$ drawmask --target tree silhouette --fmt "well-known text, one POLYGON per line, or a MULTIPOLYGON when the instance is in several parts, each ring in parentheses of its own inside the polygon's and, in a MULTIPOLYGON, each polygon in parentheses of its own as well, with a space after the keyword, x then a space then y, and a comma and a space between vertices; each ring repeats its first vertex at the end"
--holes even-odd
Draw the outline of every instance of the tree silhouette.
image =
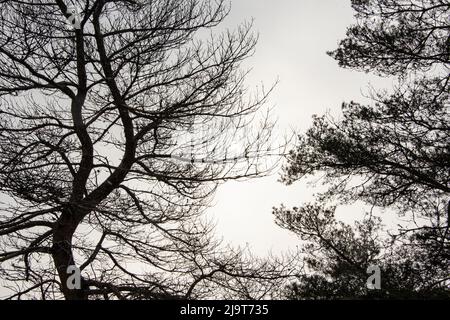
POLYGON ((288 209, 283 207, 274 210, 278 225, 298 235, 306 244, 300 248, 300 256, 305 265, 303 272, 285 291, 286 297, 290 299, 437 299, 448 298, 450 294, 449 288, 445 284, 448 279, 448 252, 436 250, 432 244, 441 237, 439 230, 429 229, 433 234, 416 233, 412 235, 406 234, 391 236, 386 235, 379 218, 368 217, 352 226, 335 220, 335 208, 309 204, 299 208, 288 209), (380 288, 376 290, 368 289, 367 282, 370 275, 368 271, 370 266, 380 267, 380 288))
MULTIPOLYGON (((329 189, 317 197, 318 204, 293 210, 281 208, 274 211, 281 226, 295 232, 322 247, 327 256, 323 266, 314 262, 314 267, 324 278, 308 278, 299 296, 309 296, 311 288, 323 288, 317 281, 323 282, 325 292, 312 294, 319 296, 336 294, 337 289, 345 296, 351 293, 344 287, 346 282, 327 283, 323 281, 332 279, 359 278, 350 261, 356 260, 359 271, 364 270, 368 260, 377 260, 392 272, 391 278, 402 275, 414 284, 392 285, 383 297, 393 296, 396 290, 408 288, 410 296, 435 289, 439 290, 448 283, 450 238, 449 224, 450 216, 449 200, 450 184, 450 119, 449 106, 450 27, 448 20, 450 5, 447 1, 388 0, 360 1, 353 0, 352 5, 356 12, 357 23, 348 28, 347 36, 335 51, 329 53, 343 67, 397 77, 398 85, 391 91, 371 92, 372 105, 363 105, 357 102, 343 103, 343 117, 337 120, 328 115, 314 118, 313 126, 300 138, 298 144, 289 154, 282 180, 289 185, 307 175, 321 173, 329 189), (335 224, 333 215, 325 208, 335 200, 349 204, 359 200, 374 206, 395 209, 400 214, 410 218, 410 222, 391 238, 390 245, 381 250, 379 256, 370 258, 378 246, 367 232, 361 241, 352 234, 358 232, 347 226, 331 231, 322 230, 335 224), (417 276, 403 272, 405 265, 414 264, 417 276), (410 252, 404 255, 396 254, 397 260, 385 257, 389 251, 410 252), (286 219, 294 213, 300 221, 286 219), (346 255, 338 254, 342 250, 347 251, 346 255), (328 233, 326 237, 319 235, 324 232, 328 233)), ((360 278, 357 287, 361 288, 362 282, 360 278)), ((361 295, 355 288, 354 296, 361 295)))
POLYGON ((32 297, 77 299, 100 298, 186 298, 243 296, 249 298, 263 297, 280 279, 280 261, 247 260, 243 251, 218 248, 219 244, 212 238, 211 227, 201 215, 219 183, 226 180, 262 176, 271 169, 270 161, 261 161, 261 157, 270 152, 271 125, 264 116, 259 127, 249 126, 268 96, 265 90, 250 97, 244 84, 246 72, 240 68, 241 62, 253 53, 256 42, 249 23, 217 35, 209 31, 219 25, 230 10, 225 1, 126 0, 66 1, 22 1, 0 0, 0 190, 2 197, 0 220, 0 272, 4 286, 16 291, 10 298, 32 297), (68 287, 70 265, 81 270, 81 288, 68 287), (262 275, 256 284, 250 282, 262 275))

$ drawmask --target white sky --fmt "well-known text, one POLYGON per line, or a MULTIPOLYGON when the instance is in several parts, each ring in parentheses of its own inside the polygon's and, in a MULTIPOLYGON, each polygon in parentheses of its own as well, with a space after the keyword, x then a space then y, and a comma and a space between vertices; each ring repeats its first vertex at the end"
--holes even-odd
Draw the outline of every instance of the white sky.
MULTIPOLYGON (((248 67, 253 69, 247 83, 251 86, 257 86, 262 82, 268 86, 279 78, 280 82, 271 97, 269 106, 274 106, 273 115, 278 118, 279 130, 287 133, 292 127, 301 133, 310 126, 312 114, 322 114, 328 110, 338 116, 342 101, 356 100, 361 102, 368 101, 362 94, 367 91, 369 83, 376 88, 392 87, 392 80, 340 68, 335 60, 328 56, 326 52, 337 48, 338 42, 345 37, 346 28, 355 21, 349 0, 233 0, 231 13, 225 23, 230 29, 242 22, 254 18, 254 26, 260 37, 255 56, 248 61, 248 67)), ((263 255, 272 250, 276 253, 296 246, 300 243, 295 236, 275 225, 271 208, 282 203, 288 206, 298 206, 306 201, 310 201, 313 192, 303 180, 289 187, 277 182, 281 171, 273 176, 245 182, 228 182, 220 187, 215 199, 215 206, 208 211, 217 223, 217 231, 225 241, 237 245, 248 245, 256 254, 263 255)), ((364 212, 362 207, 355 206, 340 209, 337 216, 346 221, 350 221, 364 212)))

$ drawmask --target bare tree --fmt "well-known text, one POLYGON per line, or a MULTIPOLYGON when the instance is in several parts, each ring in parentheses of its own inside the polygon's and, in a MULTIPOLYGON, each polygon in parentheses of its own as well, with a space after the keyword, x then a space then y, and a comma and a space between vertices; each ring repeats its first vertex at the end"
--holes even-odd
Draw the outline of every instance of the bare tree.
MULTIPOLYGON (((0 0, 0 190, 2 197, 0 220, 0 270, 4 285, 15 291, 13 298, 29 297, 79 299, 198 297, 225 294, 232 280, 257 278, 242 253, 227 250, 217 253, 218 244, 211 237, 211 229, 202 214, 218 183, 226 180, 261 176, 271 169, 270 162, 261 161, 261 157, 273 151, 269 143, 272 127, 265 116, 259 117, 258 112, 269 94, 263 90, 254 95, 248 95, 244 82, 246 72, 240 68, 241 62, 253 53, 256 42, 249 24, 216 35, 211 31, 228 15, 229 7, 224 0, 211 1, 193 0, 184 1, 168 0, 24 1, 0 0), (81 272, 81 287, 73 289, 68 286, 69 266, 77 266, 81 272), (256 129, 249 122, 261 121, 256 129)), ((279 277, 280 261, 262 262, 261 273, 268 286, 279 277)))

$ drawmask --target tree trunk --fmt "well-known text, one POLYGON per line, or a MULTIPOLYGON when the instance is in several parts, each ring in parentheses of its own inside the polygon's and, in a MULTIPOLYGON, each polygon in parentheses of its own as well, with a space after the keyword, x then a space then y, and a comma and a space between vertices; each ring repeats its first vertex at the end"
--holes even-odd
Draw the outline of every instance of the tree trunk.
POLYGON ((80 278, 81 288, 79 289, 72 289, 68 287, 67 281, 70 276, 68 269, 69 266, 75 266, 72 249, 72 237, 80 221, 79 217, 84 215, 76 214, 75 215, 74 210, 68 209, 63 211, 61 216, 55 225, 53 233, 53 241, 52 256, 60 279, 62 291, 66 300, 88 300, 88 294, 85 282, 82 277, 80 278))

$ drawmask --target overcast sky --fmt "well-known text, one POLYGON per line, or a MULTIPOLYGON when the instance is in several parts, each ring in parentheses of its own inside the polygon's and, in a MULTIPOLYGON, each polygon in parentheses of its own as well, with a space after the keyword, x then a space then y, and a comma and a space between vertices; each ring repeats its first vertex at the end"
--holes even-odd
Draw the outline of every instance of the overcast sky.
MULTIPOLYGON (((253 18, 255 31, 259 33, 259 41, 255 55, 246 64, 253 69, 248 84, 255 86, 262 82, 269 85, 279 78, 279 84, 271 97, 269 106, 274 106, 273 114, 278 120, 278 130, 288 132, 292 127, 301 133, 308 128, 313 114, 322 114, 328 110, 338 116, 342 101, 356 100, 361 102, 368 101, 362 94, 367 91, 369 83, 376 88, 380 88, 392 86, 392 80, 340 68, 335 60, 325 53, 336 48, 339 41, 345 37, 346 28, 355 21, 349 0, 233 0, 231 13, 225 24, 230 28, 253 18)), ((299 243, 296 237, 276 226, 271 213, 273 207, 283 203, 289 206, 298 206, 311 199, 313 191, 306 183, 301 181, 289 187, 277 182, 280 172, 276 172, 273 176, 245 182, 228 182, 220 187, 214 202, 215 206, 208 211, 217 223, 218 233, 228 242, 239 245, 248 244, 256 254, 263 255, 270 250, 278 252, 293 248, 299 243)), ((345 221, 350 221, 365 211, 360 207, 341 208, 338 216, 345 221)))

